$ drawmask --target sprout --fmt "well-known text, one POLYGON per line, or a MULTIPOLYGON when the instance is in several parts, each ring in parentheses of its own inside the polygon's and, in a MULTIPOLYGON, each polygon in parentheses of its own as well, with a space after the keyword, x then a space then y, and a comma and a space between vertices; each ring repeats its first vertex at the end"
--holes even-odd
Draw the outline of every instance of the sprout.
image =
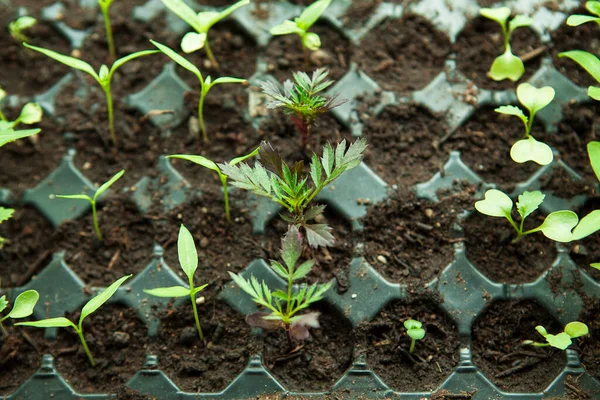
POLYGON ((11 129, 0 129, 0 147, 4 146, 4 145, 13 141, 38 134, 42 130, 38 129, 23 130, 17 131, 11 129))
POLYGON ((36 19, 30 16, 22 16, 13 21, 9 23, 8 28, 10 34, 18 43, 29 40, 23 31, 32 27, 37 23, 36 19))
POLYGON ((41 328, 71 327, 75 330, 79 337, 85 352, 92 366, 95 366, 95 362, 86 342, 83 333, 83 328, 82 326, 84 319, 93 313, 112 297, 112 296, 123 283, 126 280, 133 275, 128 275, 119 279, 99 294, 87 302, 87 304, 82 308, 78 324, 76 325, 68 319, 64 317, 51 318, 38 321, 17 323, 15 326, 29 326, 41 328))
POLYGON ((312 201, 319 192, 343 173, 358 166, 362 160, 363 152, 367 145, 365 139, 359 139, 346 149, 346 140, 342 141, 334 151, 329 143, 324 148, 321 160, 313 153, 310 165, 310 177, 312 181, 312 186, 308 183, 309 177, 304 172, 304 161, 298 161, 291 167, 281 159, 281 155, 266 142, 261 143, 259 152, 260 162, 256 162, 254 168, 245 163, 234 165, 225 163, 218 165, 221 171, 231 179, 234 186, 250 191, 260 196, 266 197, 281 206, 292 214, 291 218, 281 216, 284 220, 298 228, 304 228, 308 242, 312 247, 325 246, 333 246, 334 238, 328 225, 320 223, 314 224, 309 222, 323 213, 325 206, 321 205, 312 206, 312 201))
MULTIPOLYGON (((15 210, 13 209, 8 208, 0 207, 0 224, 5 221, 11 218, 15 210)), ((3 248, 5 243, 9 241, 1 236, 0 237, 0 249, 2 249, 3 248)))
POLYGON ((411 343, 409 353, 413 353, 416 341, 424 338, 426 333, 422 327, 422 323, 416 320, 411 319, 404 321, 404 326, 407 330, 407 334, 411 339, 411 343))
POLYGON ((240 275, 229 272, 229 274, 237 286, 252 297, 253 301, 269 310, 271 312, 258 312, 247 316, 246 321, 252 326, 267 329, 275 329, 282 328, 288 331, 288 339, 305 340, 310 337, 308 327, 319 328, 318 318, 321 313, 313 312, 301 315, 296 315, 300 310, 306 309, 309 305, 322 299, 324 294, 330 289, 332 282, 321 284, 314 283, 309 286, 304 285, 296 291, 293 290, 293 282, 303 278, 310 272, 315 262, 314 260, 309 260, 296 267, 302 252, 302 237, 296 226, 292 225, 282 240, 281 255, 285 265, 271 259, 271 269, 278 275, 287 281, 287 291, 279 290, 271 291, 264 281, 260 284, 256 278, 252 275, 250 280, 246 280, 240 275))
POLYGON ((511 14, 510 8, 506 7, 498 8, 480 8, 480 15, 497 22, 501 26, 504 39, 504 46, 505 50, 503 54, 497 57, 492 64, 488 75, 495 81, 500 81, 506 79, 513 81, 518 81, 524 73, 525 69, 523 63, 520 58, 512 54, 510 43, 511 36, 514 30, 521 27, 526 27, 532 24, 533 20, 529 17, 524 15, 516 15, 508 24, 507 30, 507 21, 511 14))
POLYGON ((94 227, 96 234, 98 240, 102 241, 103 239, 99 226, 97 216, 96 207, 98 198, 111 186, 119 179, 122 177, 126 170, 121 170, 116 174, 108 181, 101 185, 96 191, 92 199, 87 195, 83 194, 75 195, 56 195, 57 198, 68 199, 86 200, 90 203, 92 207, 92 211, 94 227))
MULTIPOLYGON (((9 318, 14 319, 20 319, 32 315, 35 306, 39 298, 39 293, 34 290, 27 290, 18 295, 14 302, 13 308, 8 314, 3 317, 0 317, 0 328, 5 336, 6 332, 2 324, 2 322, 9 318)), ((5 294, 0 299, 0 312, 4 311, 8 305, 5 294)))
MULTIPOLYGON (((212 161, 202 156, 196 155, 185 155, 171 155, 166 158, 175 158, 189 161, 214 171, 217 173, 222 184, 224 197, 226 219, 228 223, 231 223, 228 189, 227 182, 228 176, 222 172, 218 165, 212 161)), ((229 163, 229 165, 235 165, 249 158, 257 155, 259 151, 259 146, 254 151, 246 155, 232 159, 229 163)))
POLYGON ((162 0, 163 4, 197 31, 195 32, 190 32, 185 35, 181 42, 181 49, 186 53, 191 53, 204 47, 207 55, 213 67, 218 70, 220 67, 213 54, 210 47, 207 35, 210 28, 215 24, 228 16, 241 7, 249 4, 250 0, 241 0, 220 12, 211 11, 201 12, 197 14, 187 5, 181 0, 162 0))
POLYGON ((144 289, 144 292, 153 296, 162 297, 184 297, 189 296, 192 304, 196 327, 201 340, 204 339, 198 315, 196 304, 196 294, 203 290, 208 285, 206 284, 196 287, 194 285, 194 275, 198 265, 198 256, 193 237, 184 225, 181 225, 178 238, 178 255, 180 264, 182 269, 188 278, 189 284, 189 288, 182 286, 177 286, 149 289, 144 289))
POLYGON ((184 68, 196 75, 200 83, 201 87, 198 109, 198 118, 203 137, 203 142, 208 143, 209 141, 205 126, 203 115, 203 106, 205 98, 208 93, 214 85, 228 83, 243 83, 248 82, 244 79, 228 77, 217 78, 213 82, 211 77, 208 76, 204 79, 199 69, 186 59, 168 47, 152 40, 150 40, 158 49, 184 68))
POLYGON ((588 335, 589 331, 587 325, 581 322, 576 321, 568 323, 565 327, 564 331, 556 335, 549 334, 543 326, 539 325, 535 328, 537 332, 545 338, 547 342, 545 343, 536 342, 531 340, 526 340, 521 343, 525 345, 531 345, 537 347, 544 347, 551 346, 563 350, 569 347, 572 343, 572 339, 588 335))
POLYGON ((596 24, 600 24, 600 2, 596 1, 587 1, 585 4, 586 9, 592 14, 596 16, 581 15, 577 15, 577 14, 569 16, 566 22, 568 26, 578 26, 584 24, 588 22, 595 22, 596 24))
MULTIPOLYGON (((571 59, 577 63, 587 71, 596 81, 600 83, 600 61, 594 54, 579 50, 575 50, 559 53, 558 58, 566 57, 571 59)), ((588 95, 595 100, 600 101, 600 87, 596 86, 588 86, 588 95)))
MULTIPOLYGON (((31 125, 40 122, 42 118, 43 111, 39 103, 31 102, 24 105, 17 119, 13 121, 9 121, 0 109, 0 131, 10 130, 16 128, 18 124, 22 123, 27 125, 31 125)), ((0 87, 0 102, 6 97, 6 92, 0 87)))
POLYGON ((517 211, 521 218, 520 224, 516 223, 512 217, 513 202, 507 194, 495 189, 490 189, 485 194, 485 199, 475 202, 475 208, 481 213, 489 216, 506 218, 516 231, 517 236, 512 243, 516 243, 526 235, 540 231, 547 237, 558 242, 568 242, 581 239, 597 231, 600 227, 600 210, 595 210, 579 221, 577 214, 569 210, 563 210, 552 212, 547 216, 542 224, 535 228, 527 231, 523 230, 525 218, 535 211, 543 201, 546 196, 539 191, 525 192, 518 196, 517 211))
MULTIPOLYGON (((591 141, 593 142, 588 143, 587 148, 588 154, 592 168, 598 180, 600 181, 600 142, 596 141, 591 141)), ((600 270, 600 263, 592 263, 591 265, 592 267, 600 270)))
POLYGON ((112 60, 116 59, 116 53, 113 36, 110 20, 109 13, 109 9, 114 0, 98 0, 98 3, 102 12, 104 21, 106 34, 107 38, 107 42, 111 59, 112 60))
POLYGON ((158 53, 158 50, 146 50, 137 52, 121 58, 115 61, 110 69, 105 65, 101 66, 97 74, 91 65, 79 59, 63 55, 54 51, 33 46, 23 43, 25 47, 39 52, 51 58, 72 68, 86 72, 96 80, 104 91, 106 97, 110 132, 112 141, 115 146, 117 145, 117 139, 114 125, 113 104, 111 92, 111 83, 113 75, 119 67, 136 58, 152 54, 158 53))
POLYGON ((329 72, 326 69, 322 68, 314 71, 311 79, 305 72, 298 72, 293 74, 295 83, 288 80, 284 83, 283 93, 277 84, 269 81, 261 82, 261 87, 264 93, 273 99, 267 106, 269 109, 282 108, 285 113, 291 115, 292 120, 299 130, 301 134, 303 148, 307 147, 310 136, 310 130, 317 116, 329 111, 334 108, 344 104, 347 100, 336 100, 337 94, 328 99, 318 94, 334 83, 335 81, 325 80, 329 72))
POLYGON ((525 127, 525 138, 520 140, 513 144, 510 153, 512 159, 518 163, 524 163, 528 161, 533 161, 541 165, 546 165, 553 161, 553 153, 551 148, 546 144, 542 142, 538 142, 531 134, 532 125, 536 113, 547 106, 554 98, 555 92, 553 88, 548 86, 540 88, 536 88, 528 83, 523 83, 518 86, 516 92, 518 98, 521 103, 530 113, 528 118, 519 107, 509 105, 498 107, 495 111, 502 114, 513 115, 521 119, 525 127))

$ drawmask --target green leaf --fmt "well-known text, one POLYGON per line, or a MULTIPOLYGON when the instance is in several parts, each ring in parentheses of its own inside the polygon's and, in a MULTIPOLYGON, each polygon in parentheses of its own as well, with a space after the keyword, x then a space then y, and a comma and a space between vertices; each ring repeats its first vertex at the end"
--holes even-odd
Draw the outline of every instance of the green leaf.
POLYGON ((299 28, 306 31, 316 22, 330 4, 332 0, 318 0, 313 3, 307 7, 295 21, 299 28))
POLYGON ((516 15, 509 23, 509 32, 512 32, 516 29, 521 27, 525 27, 529 26, 533 24, 533 19, 525 15, 516 15))
POLYGON ((254 300, 257 296, 257 294, 248 281, 243 278, 242 276, 228 271, 229 274, 232 279, 237 286, 252 297, 254 300))
POLYGON ((82 308, 80 317, 79 322, 80 327, 83 321, 83 320, 94 312, 99 308, 107 301, 112 297, 112 296, 125 281, 133 275, 131 274, 122 277, 113 283, 108 287, 96 296, 87 302, 87 304, 82 308))
MULTIPOLYGON (((149 41, 154 45, 161 51, 173 60, 182 67, 195 74, 202 83, 202 75, 199 69, 186 59, 178 54, 167 46, 152 40, 149 41)), ((163 0, 163 2, 168 1, 173 1, 171 0, 163 0)))
POLYGON ((498 8, 480 8, 480 14, 484 17, 492 20, 498 22, 501 26, 505 26, 507 21, 511 14, 510 8, 506 7, 502 7, 498 8))
POLYGON ((539 325, 535 327, 536 331, 541 335, 545 337, 548 335, 547 331, 543 326, 539 325))
POLYGON ((159 50, 142 50, 144 51, 139 51, 128 55, 116 60, 113 64, 110 70, 109 77, 111 77, 117 69, 126 63, 134 59, 145 56, 159 53, 159 50))
POLYGON ((565 327, 564 332, 572 338, 575 338, 587 335, 589 334, 589 330, 587 325, 581 322, 576 321, 568 323, 565 327))
POLYGON ((483 214, 494 217, 503 217, 508 218, 511 213, 513 203, 509 196, 497 189, 490 189, 485 192, 484 199, 476 202, 475 205, 476 210, 483 214))
POLYGON ((587 148, 588 154, 592 168, 598 180, 600 181, 600 141, 592 141, 587 144, 587 148))
POLYGON ((590 86, 588 88, 588 96, 595 100, 600 101, 600 87, 590 86))
POLYGON ((193 237, 187 228, 182 224, 180 228, 178 239, 178 255, 180 264, 182 269, 188 278, 190 282, 193 282, 193 277, 198 265, 198 256, 193 237))
POLYGON ((586 1, 585 7, 589 12, 598 16, 600 16, 600 2, 596 1, 586 1))
POLYGON ((409 336, 410 337, 415 340, 420 340, 424 338, 426 333, 424 329, 420 328, 413 328, 411 329, 407 329, 407 333, 409 336))
POLYGON ((294 34, 301 34, 305 32, 300 28, 299 28, 295 22, 287 20, 281 24, 271 28, 269 32, 270 34, 275 36, 279 35, 294 34))
POLYGON ((57 317, 38 321, 22 322, 16 323, 15 326, 29 326, 43 328, 66 327, 72 327, 77 330, 77 326, 66 318, 62 317, 57 317))
POLYGON ((150 295, 158 297, 169 297, 167 298, 176 297, 184 297, 190 295, 190 289, 182 286, 174 286, 170 287, 166 287, 151 289, 144 289, 144 292, 150 295))
POLYGON ((191 294, 194 296, 201 291, 205 289, 208 285, 209 284, 204 284, 200 286, 195 288, 191 291, 191 294))
POLYGON ((562 242, 569 242, 574 239, 571 230, 578 224, 578 217, 574 212, 567 210, 561 210, 550 213, 544 221, 535 231, 540 231, 547 237, 555 241, 562 242))
POLYGON ((496 81, 500 81, 508 79, 514 82, 519 80, 525 71, 524 65, 520 58, 511 53, 510 49, 507 49, 504 53, 496 58, 490 67, 489 76, 496 81))
POLYGON ((298 267, 295 271, 292 280, 295 281, 304 278, 311 270, 315 263, 315 260, 307 260, 298 267))
POLYGON ((101 84, 99 77, 94 70, 91 65, 81 60, 71 57, 63 55, 54 51, 30 45, 26 43, 23 43, 24 46, 28 48, 39 52, 57 61, 73 68, 87 73, 94 77, 101 84))
POLYGON ((600 82, 600 60, 593 54, 584 51, 577 50, 570 51, 559 53, 558 58, 566 57, 576 62, 588 72, 596 81, 600 82))
POLYGON ((22 109, 17 121, 21 123, 28 124, 32 124, 40 122, 42 118, 43 112, 41 106, 37 103, 27 103, 22 109))
POLYGON ((548 334, 545 337, 547 341, 551 346, 559 349, 564 350, 571 345, 572 341, 571 337, 566 333, 562 332, 557 335, 548 334))
POLYGON ((94 195, 93 200, 95 200, 101 196, 104 192, 118 180, 122 177, 126 170, 122 170, 117 173, 111 178, 97 189, 94 195))
POLYGON ((181 43, 181 47, 182 51, 189 54, 194 52, 204 47, 207 39, 207 33, 188 32, 183 36, 181 43))
POLYGON ((537 141, 531 135, 530 137, 517 141, 511 148, 510 155, 513 160, 518 163, 524 163, 528 161, 533 161, 540 165, 546 165, 551 163, 553 159, 553 153, 551 148, 545 143, 537 141))
POLYGON ((205 32, 204 27, 200 22, 197 15, 192 8, 191 8, 181 0, 162 0, 163 4, 170 10, 179 17, 187 23, 198 32, 205 32))
POLYGON ((306 231, 307 235, 307 239, 310 246, 314 248, 321 246, 334 246, 334 237, 330 232, 332 228, 325 224, 305 224, 304 227, 306 231))
POLYGON ((529 111, 531 118, 536 113, 551 103, 555 95, 555 91, 552 87, 548 86, 537 88, 528 83, 522 83, 516 88, 516 93, 519 100, 529 111))
POLYGON ((289 274, 283 265, 278 262, 274 260, 271 260, 271 269, 280 276, 284 279, 286 280, 289 278, 289 274))
POLYGON ((596 269, 600 270, 600 263, 594 263, 590 264, 590 266, 596 269))
POLYGON ((32 315, 34 307, 39 299, 39 293, 34 290, 27 290, 19 295, 15 300, 11 312, 7 315, 11 318, 15 319, 20 318, 24 318, 32 315))
POLYGON ((272 296, 281 300, 287 301, 288 300, 287 293, 283 291, 278 289, 272 293, 272 296))
POLYGON ((183 160, 189 161, 214 171, 220 173, 220 169, 218 168, 217 164, 210 160, 202 156, 196 155, 191 155, 180 154, 176 155, 170 155, 166 158, 184 159, 183 160))
POLYGON ((528 118, 520 108, 515 106, 509 105, 504 105, 506 106, 501 106, 495 109, 494 111, 502 114, 509 115, 513 115, 519 117, 526 125, 528 122, 528 118))
POLYGON ((314 51, 318 50, 321 46, 321 41, 319 35, 315 33, 311 32, 308 32, 303 35, 302 36, 302 42, 304 46, 308 49, 312 51, 314 51))
POLYGON ((11 31, 15 30, 19 32, 23 30, 27 29, 33 26, 37 23, 36 19, 30 16, 21 16, 14 21, 10 22, 9 26, 9 30, 11 31))
POLYGON ((296 264, 302 252, 302 238, 297 227, 292 225, 284 236, 281 241, 282 243, 281 256, 287 266, 289 270, 292 270, 296 264))
POLYGON ((566 22, 568 26, 578 26, 584 24, 588 22, 596 22, 596 23, 600 22, 600 18, 591 16, 583 15, 570 15, 566 22))
POLYGON ((516 202, 517 209, 522 219, 524 219, 537 209, 544 200, 545 196, 541 191, 535 191, 531 192, 527 191, 519 195, 517 204, 516 202))
POLYGON ((107 66, 103 64, 100 68, 99 71, 99 75, 100 81, 104 84, 108 84, 109 82, 109 74, 110 74, 109 70, 107 66))
POLYGON ((327 143, 323 150, 323 156, 322 154, 321 161, 326 175, 328 178, 331 174, 334 162, 334 153, 333 149, 329 143, 327 143))
POLYGON ((10 129, 5 130, 0 130, 0 147, 1 147, 10 142, 27 137, 37 134, 42 130, 38 129, 21 130, 17 131, 10 129))
POLYGON ((222 11, 218 13, 214 16, 210 18, 207 22, 208 25, 206 29, 210 28, 214 24, 222 20, 238 9, 242 7, 250 4, 250 0, 241 0, 222 11))
POLYGON ((600 210, 594 210, 580 220, 578 224, 573 231, 573 236, 572 240, 579 240, 588 236, 594 233, 600 229, 600 210))
POLYGON ((2 312, 8 305, 8 301, 6 299, 6 295, 4 295, 0 297, 0 312, 2 312))
POLYGON ((212 82, 212 85, 230 83, 244 83, 248 81, 245 79, 229 77, 220 77, 222 78, 218 78, 212 82))
POLYGON ((411 319, 407 319, 409 320, 404 321, 403 325, 407 330, 416 329, 422 328, 422 323, 416 320, 411 319))
POLYGON ((55 195, 56 198, 69 199, 81 200, 85 200, 90 202, 94 201, 90 197, 84 194, 81 194, 77 195, 55 195))
POLYGON ((246 160, 247 159, 255 156, 259 153, 260 147, 259 145, 253 152, 243 156, 237 157, 231 160, 229 164, 231 165, 235 165, 246 160))
POLYGON ((7 220, 11 218, 15 210, 14 209, 8 208, 0 207, 0 223, 7 220))

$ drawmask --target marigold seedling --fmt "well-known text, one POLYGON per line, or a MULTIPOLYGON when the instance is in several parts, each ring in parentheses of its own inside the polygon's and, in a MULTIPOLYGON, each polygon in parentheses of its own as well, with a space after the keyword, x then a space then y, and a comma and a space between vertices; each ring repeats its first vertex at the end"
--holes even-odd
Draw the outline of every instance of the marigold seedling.
POLYGON ((407 330, 407 334, 411 339, 411 343, 409 351, 412 354, 414 350, 415 344, 417 340, 422 340, 425 336, 426 332, 422 327, 422 323, 416 320, 410 319, 404 322, 404 326, 407 330))
POLYGON ((131 275, 127 275, 119 279, 99 294, 87 302, 85 306, 82 308, 79 320, 77 325, 65 317, 59 317, 46 319, 37 321, 16 323, 15 326, 29 326, 41 328, 71 327, 75 330, 79 337, 85 352, 92 366, 95 366, 95 361, 89 349, 84 337, 82 324, 85 319, 103 305, 118 289, 131 275))
POLYGON ((42 130, 38 129, 23 130, 17 131, 11 129, 0 129, 0 148, 6 144, 16 140, 32 136, 39 133, 42 130))
POLYGON ((13 21, 9 23, 8 28, 10 35, 18 42, 29 41, 28 37, 22 32, 32 27, 37 23, 36 19, 30 16, 22 16, 13 21))
POLYGON ((56 195, 57 198, 66 199, 86 200, 91 203, 92 209, 93 221, 94 227, 96 234, 98 240, 102 241, 103 239, 101 231, 100 232, 97 216, 97 210, 96 212, 98 198, 111 186, 119 179, 122 177, 126 170, 121 170, 116 174, 108 181, 101 185, 96 191, 92 199, 87 195, 83 194, 73 195, 56 195))
POLYGON ((537 332, 545 338, 546 343, 542 343, 530 340, 523 341, 523 345, 531 345, 537 347, 544 347, 551 346, 563 350, 567 349, 572 343, 572 339, 588 335, 589 331, 587 325, 581 322, 575 321, 569 323, 565 326, 564 331, 556 335, 549 334, 543 326, 539 325, 535 328, 537 332))
POLYGON ((302 140, 302 147, 306 148, 309 141, 311 128, 315 120, 318 116, 327 112, 334 108, 344 104, 347 100, 337 100, 337 95, 327 98, 318 94, 335 82, 330 80, 325 80, 329 71, 323 68, 313 71, 312 78, 303 72, 297 72, 293 74, 294 82, 288 80, 284 83, 282 92, 278 85, 270 81, 261 82, 261 87, 264 93, 273 99, 266 107, 271 109, 282 108, 286 114, 290 115, 294 123, 300 131, 302 140))
POLYGON ((263 280, 261 285, 253 275, 249 281, 240 275, 230 272, 229 274, 237 286, 252 297, 253 301, 269 310, 271 312, 258 312, 247 316, 246 320, 250 325, 266 329, 273 329, 284 328, 288 333, 288 337, 298 340, 304 340, 310 338, 308 327, 319 328, 319 312, 312 312, 297 316, 298 312, 309 307, 313 303, 322 299, 324 294, 330 289, 332 282, 321 284, 304 285, 294 293, 293 282, 304 278, 311 270, 315 262, 314 260, 309 260, 296 267, 302 252, 302 236, 296 227, 292 225, 282 240, 281 255, 285 265, 271 259, 271 269, 278 275, 287 281, 287 291, 279 290, 272 291, 263 280))
MULTIPOLYGON (((11 218, 15 210, 13 209, 8 208, 0 207, 0 224, 5 221, 11 218)), ((4 248, 4 244, 9 241, 1 236, 0 237, 0 250, 4 248)))
MULTIPOLYGON (((223 189, 225 208, 226 222, 231 223, 228 189, 227 182, 228 176, 222 172, 218 165, 212 161, 202 156, 196 155, 186 155, 182 154, 180 155, 171 155, 166 158, 175 158, 190 161, 211 170, 215 171, 218 175, 222 185, 223 189)), ((254 151, 246 155, 232 159, 229 163, 229 165, 235 165, 249 158, 257 155, 259 151, 259 146, 254 151)))
MULTIPOLYGON (((30 125, 40 122, 42 118, 43 112, 42 108, 37 102, 31 102, 24 105, 17 119, 12 121, 8 120, 0 109, 0 131, 15 129, 19 123, 30 125)), ((1 87, 0 90, 0 102, 5 98, 7 94, 1 87)))
POLYGON ((186 53, 191 53, 203 48, 213 67, 218 70, 220 67, 213 54, 209 44, 208 35, 209 30, 213 25, 222 20, 241 7, 249 4, 250 0, 242 0, 232 5, 221 12, 209 11, 197 13, 181 0, 162 0, 164 5, 193 28, 197 32, 190 32, 185 35, 181 42, 181 49, 186 53))
POLYGON ((181 66, 194 74, 198 79, 201 86, 200 97, 198 107, 198 117, 200 128, 202 132, 204 142, 208 143, 209 140, 205 126, 203 114, 203 107, 205 98, 214 85, 228 83, 244 83, 248 82, 244 79, 228 77, 224 77, 218 78, 213 81, 209 75, 204 79, 199 69, 186 59, 168 47, 152 40, 150 40, 158 49, 181 66))
POLYGON ((226 164, 218 164, 221 171, 231 179, 234 186, 250 191, 260 196, 267 197, 287 210, 292 214, 292 218, 282 217, 288 222, 299 228, 304 228, 308 242, 313 247, 334 245, 334 238, 328 225, 319 223, 315 224, 309 222, 323 213, 325 206, 321 205, 312 205, 315 196, 326 186, 337 178, 343 173, 359 165, 362 160, 364 151, 367 145, 365 139, 359 139, 347 147, 345 140, 340 143, 334 151, 330 144, 325 145, 320 161, 314 152, 310 164, 310 177, 313 181, 311 186, 308 181, 309 177, 304 172, 304 161, 299 161, 290 167, 282 158, 280 154, 266 142, 261 143, 259 153, 260 160, 252 167, 245 163, 241 163, 237 165, 226 164))
MULTIPOLYGON (((14 305, 10 312, 3 317, 0 316, 0 327, 4 335, 6 335, 6 331, 2 324, 7 318, 16 319, 26 318, 31 315, 36 304, 39 299, 39 293, 35 290, 27 290, 18 295, 14 301, 14 305)), ((8 305, 5 294, 0 299, 0 313, 4 311, 8 305)))
POLYGON ((522 60, 511 52, 510 40, 513 32, 517 28, 530 26, 534 21, 529 17, 524 15, 516 15, 509 23, 508 20, 511 14, 510 8, 506 7, 498 8, 481 8, 479 13, 483 16, 496 22, 501 26, 504 39, 504 53, 496 58, 492 64, 488 75, 495 81, 500 81, 506 79, 513 81, 518 81, 524 73, 525 69, 522 60))
POLYGON ((189 288, 182 286, 176 286, 151 289, 144 289, 144 292, 153 296, 162 297, 184 297, 189 296, 192 304, 196 327, 201 340, 204 339, 198 315, 196 304, 196 295, 205 288, 207 284, 195 287, 194 282, 194 275, 198 265, 198 256, 193 237, 184 225, 181 225, 178 238, 178 255, 180 264, 182 269, 188 278, 189 284, 189 288))
POLYGON ((494 217, 502 217, 507 219, 518 235, 513 241, 514 244, 527 235, 540 231, 547 237, 558 242, 568 242, 581 239, 597 231, 600 227, 600 210, 593 211, 579 221, 578 215, 569 210, 561 210, 550 213, 541 225, 531 230, 524 231, 523 227, 526 217, 536 210, 543 201, 545 196, 539 191, 525 192, 518 196, 517 211, 521 218, 520 224, 515 223, 512 214, 513 203, 509 196, 497 189, 491 189, 486 191, 484 200, 477 201, 474 206, 480 213, 494 217))
POLYGON ((95 79, 104 91, 107 103, 107 108, 109 123, 109 128, 112 142, 116 147, 117 143, 117 139, 115 131, 114 120, 113 103, 111 91, 111 84, 112 78, 117 69, 126 63, 134 59, 144 56, 158 53, 158 50, 146 50, 137 52, 121 58, 115 61, 110 69, 105 65, 101 66, 97 74, 91 65, 79 59, 63 55, 54 51, 38 47, 23 43, 25 47, 39 52, 53 59, 70 67, 87 73, 95 79))
POLYGON ((553 158, 553 154, 552 150, 547 144, 538 141, 531 135, 531 131, 535 115, 539 111, 546 107, 554 98, 555 92, 553 88, 548 86, 540 88, 536 88, 528 83, 523 83, 518 86, 516 91, 518 99, 521 103, 530 113, 528 118, 519 107, 509 105, 498 107, 495 111, 502 114, 513 115, 521 119, 524 124, 525 130, 525 137, 512 145, 510 152, 511 158, 518 163, 524 163, 528 161, 533 161, 541 165, 546 165, 552 162, 553 158))
POLYGON ((108 47, 111 60, 116 60, 116 52, 114 42, 109 13, 109 9, 114 0, 98 0, 98 3, 102 12, 104 21, 108 47))

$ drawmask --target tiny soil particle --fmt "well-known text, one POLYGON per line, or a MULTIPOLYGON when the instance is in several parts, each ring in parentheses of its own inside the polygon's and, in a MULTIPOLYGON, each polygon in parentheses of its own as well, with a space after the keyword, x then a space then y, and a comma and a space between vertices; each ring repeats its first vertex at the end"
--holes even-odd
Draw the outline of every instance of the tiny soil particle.
MULTIPOLYGON (((483 17, 479 17, 467 23, 458 37, 454 47, 456 54, 457 68, 478 86, 483 89, 498 90, 514 89, 515 83, 508 79, 497 82, 487 76, 490 68, 496 57, 501 55, 504 51, 503 37, 500 25, 496 22, 483 17)), ((544 47, 535 32, 528 28, 519 28, 513 32, 510 44, 514 55, 522 57, 544 47)), ((541 60, 546 51, 543 51, 535 57, 525 62, 525 72, 519 82, 525 82, 536 72, 541 64, 541 60)))
POLYGON ((376 28, 371 31, 361 42, 361 46, 357 50, 353 59, 370 77, 374 79, 385 89, 403 95, 423 88, 437 75, 443 70, 446 57, 450 48, 450 44, 447 36, 434 28, 427 20, 415 15, 408 14, 399 20, 385 20, 376 28))
POLYGON ((550 334, 562 331, 561 325, 544 309, 536 303, 531 301, 501 301, 492 303, 475 322, 472 333, 473 337, 472 347, 474 364, 495 384, 503 390, 509 392, 543 392, 557 376, 565 365, 565 352, 550 347, 538 348, 520 344, 525 340, 545 341, 543 337, 536 332, 535 327, 542 324, 550 334))
POLYGON ((422 299, 410 303, 394 302, 386 306, 375 319, 370 322, 361 324, 354 332, 356 340, 357 352, 366 354, 368 364, 384 382, 396 391, 405 392, 426 391, 435 390, 451 373, 458 362, 459 337, 457 329, 451 319, 446 315, 429 299, 422 299), (403 324, 406 319, 414 319, 422 323, 426 333, 424 339, 417 341, 412 355, 408 351, 411 341, 407 334, 403 324))
MULTIPOLYGON (((487 216, 475 211, 462 224, 464 229, 467 258, 476 268, 493 281, 505 283, 525 283, 532 282, 551 266, 557 256, 555 243, 539 232, 527 235, 516 243, 512 243, 516 233, 508 221, 504 218, 487 216)), ((528 230, 540 225, 543 221, 543 216, 537 212, 526 219, 524 230, 528 230)), ((519 221, 514 212, 513 219, 519 221)))
POLYGON ((9 326, 10 322, 9 320, 2 322, 7 334, 0 333, 0 369, 2 372, 0 375, 0 395, 4 398, 10 394, 28 379, 39 367, 41 360, 41 354, 37 352, 30 339, 29 335, 18 327, 9 326))

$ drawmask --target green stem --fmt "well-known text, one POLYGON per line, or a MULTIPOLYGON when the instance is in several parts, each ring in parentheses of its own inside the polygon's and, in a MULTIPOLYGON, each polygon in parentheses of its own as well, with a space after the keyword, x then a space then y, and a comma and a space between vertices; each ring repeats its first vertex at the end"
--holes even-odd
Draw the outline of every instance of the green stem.
POLYGON ((97 202, 93 201, 91 202, 92 206, 93 220, 95 232, 97 237, 99 241, 102 241, 103 239, 99 226, 97 216, 96 203, 97 202))
POLYGON ((7 119, 3 113, 2 112, 1 110, 0 112, 0 120, 5 121, 7 121, 7 119))
POLYGON ((230 208, 229 203, 229 199, 227 183, 227 176, 223 174, 219 174, 223 188, 224 197, 225 209, 226 219, 229 225, 231 223, 230 208))
POLYGON ((212 65, 216 70, 220 70, 220 66, 218 62, 216 60, 209 45, 208 36, 205 41, 205 50, 208 57, 212 65))
POLYGON ((110 56, 112 60, 116 60, 116 52, 114 44, 113 36, 109 16, 109 6, 101 6, 101 10, 103 14, 108 45, 109 51, 110 56))
POLYGON ((204 143, 208 143, 209 141, 206 130, 203 115, 203 110, 204 100, 207 93, 204 89, 204 84, 202 87, 201 94, 199 102, 198 111, 198 116, 200 128, 201 129, 204 143))
POLYGON ((194 290, 193 284, 190 283, 190 296, 192 304, 195 320, 196 327, 199 334, 200 339, 203 341, 204 339, 203 334, 199 320, 195 298, 194 299, 195 295, 193 293, 193 288, 194 290))
POLYGON ((104 87, 107 103, 107 107, 109 123, 109 128, 112 142, 115 147, 117 146, 117 141, 114 124, 114 118, 113 105, 112 96, 110 90, 110 83, 104 87))
POLYGON ((286 316, 290 318, 291 310, 292 312, 291 307, 292 300, 291 302, 292 294, 292 284, 293 270, 292 268, 288 277, 288 283, 287 298, 288 300, 286 304, 286 316))
POLYGON ((411 344, 409 349, 409 353, 411 354, 413 353, 416 341, 415 339, 411 339, 411 344))
POLYGON ((80 339, 83 346, 85 352, 92 366, 95 367, 96 364, 94 359, 89 349, 84 337, 83 332, 81 328, 77 329, 76 330, 76 331, 80 339))

